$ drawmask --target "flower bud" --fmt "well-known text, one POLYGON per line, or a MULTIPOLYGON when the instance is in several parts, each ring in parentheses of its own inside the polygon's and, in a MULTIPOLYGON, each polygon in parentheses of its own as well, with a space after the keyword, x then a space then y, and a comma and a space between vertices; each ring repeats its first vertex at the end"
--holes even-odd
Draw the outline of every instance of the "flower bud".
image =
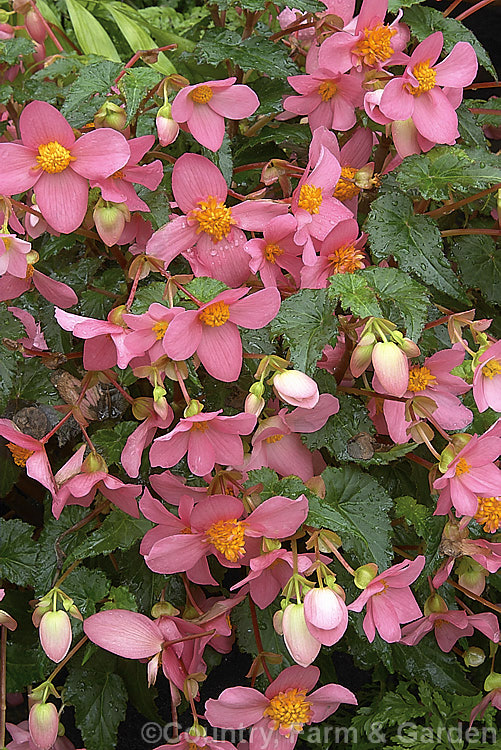
POLYGON ((53 703, 35 703, 30 710, 29 719, 29 730, 31 739, 39 750, 50 750, 57 739, 59 722, 58 713, 56 707, 53 703))
POLYGON ((437 593, 434 593, 429 596, 424 605, 424 614, 427 616, 431 614, 435 614, 444 613, 448 611, 447 605, 443 598, 437 593))
POLYGON ((125 305, 119 305, 111 310, 108 316, 108 321, 117 325, 121 326, 125 329, 127 327, 125 322, 123 318, 123 314, 127 312, 127 309, 125 305))
POLYGON ((315 588, 307 592, 304 601, 304 614, 307 626, 311 634, 324 645, 331 646, 340 640, 346 630, 348 622, 348 611, 343 596, 329 588, 315 588))
POLYGON ((108 473, 108 468, 106 463, 103 457, 96 452, 92 451, 86 458, 83 462, 81 468, 81 473, 86 473, 103 472, 108 473))
POLYGON ((126 110, 110 101, 106 101, 97 112, 94 117, 94 124, 95 128, 101 128, 105 127, 115 129, 113 130, 122 131, 126 127, 127 115, 126 110))
POLYGON ((501 689, 501 673, 492 672, 486 677, 484 684, 484 690, 489 691, 497 689, 501 689))
POLYGON ((25 16, 25 25, 26 29, 33 40, 39 43, 43 43, 47 36, 47 29, 39 15, 34 11, 31 8, 25 16))
POLYGON ((265 400, 261 397, 257 396, 252 393, 249 393, 245 400, 244 407, 244 413, 256 414, 256 417, 260 415, 265 405, 265 400))
POLYGON ((363 590, 366 588, 377 575, 378 567, 375 563, 370 563, 355 569, 354 582, 357 587, 363 590))
POLYGON ((350 361, 350 370, 355 378, 360 376, 366 369, 371 362, 372 352, 376 342, 375 334, 370 333, 363 335, 352 353, 350 361))
POLYGON ((116 244, 123 232, 126 222, 130 220, 130 213, 125 203, 117 203, 98 201, 93 212, 93 217, 96 228, 99 235, 105 244, 109 247, 116 244))
POLYGON ((43 649, 49 658, 58 664, 67 654, 71 644, 72 638, 72 632, 70 620, 68 614, 63 610, 46 612, 41 619, 39 629, 40 641, 43 649))
POLYGON ((284 613, 283 610, 279 610, 273 614, 273 625, 274 629, 278 635, 283 635, 283 617, 284 613))
POLYGON ((177 139, 179 132, 179 124, 171 117, 171 104, 166 102, 158 111, 156 117, 156 125, 160 146, 167 146, 173 143, 177 139))
POLYGON ((485 653, 481 648, 475 647, 471 647, 464 652, 463 657, 466 666, 473 667, 477 667, 483 664, 486 658, 485 653))
POLYGON ((183 414, 184 418, 188 418, 197 415, 203 411, 203 405, 199 401, 195 399, 191 399, 190 403, 185 409, 183 414))
POLYGON ((304 373, 296 370, 286 370, 281 372, 277 372, 273 378, 273 387, 277 395, 285 402, 293 406, 309 409, 313 408, 317 403, 319 399, 319 394, 318 387, 315 381, 304 373))
POLYGON ((180 611, 169 602, 161 601, 154 604, 151 610, 151 615, 154 619, 164 616, 175 616, 179 615, 180 611))
POLYGON ((311 634, 306 623, 303 603, 291 604, 285 608, 283 615, 282 626, 285 644, 290 654, 296 663, 304 667, 308 667, 314 661, 320 650, 321 646, 320 642, 311 634))
POLYGON ((480 596, 484 590, 486 584, 485 582, 488 571, 480 564, 471 558, 469 557, 463 557, 457 567, 458 583, 462 586, 478 596, 480 596))
POLYGON ((389 341, 385 342, 378 342, 374 347, 372 353, 372 361, 375 373, 380 383, 388 394, 401 397, 407 391, 409 376, 408 359, 402 350, 393 342, 389 341))
POLYGON ((139 397, 134 400, 132 406, 132 411, 135 418, 141 421, 151 416, 152 414, 152 399, 147 397, 139 397))

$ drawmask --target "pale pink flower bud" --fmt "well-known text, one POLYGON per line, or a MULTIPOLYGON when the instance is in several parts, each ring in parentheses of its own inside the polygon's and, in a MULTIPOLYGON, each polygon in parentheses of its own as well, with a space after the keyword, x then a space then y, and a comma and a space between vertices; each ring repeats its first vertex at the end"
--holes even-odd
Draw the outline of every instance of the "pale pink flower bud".
POLYGON ((25 18, 25 26, 29 34, 34 41, 41 43, 43 43, 47 35, 47 30, 40 17, 35 11, 29 10, 25 18))
POLYGON ((278 610, 273 616, 273 626, 277 634, 283 635, 283 626, 282 628, 283 621, 283 617, 284 613, 283 610, 278 610))
POLYGON ((362 337, 352 353, 350 361, 350 371, 355 378, 360 376, 367 368, 371 361, 372 353, 376 340, 374 334, 368 333, 362 337))
POLYGON ((280 398, 287 403, 294 406, 309 409, 315 407, 319 399, 319 394, 318 387, 315 381, 304 373, 296 370, 288 370, 276 373, 273 379, 273 386, 275 391, 280 398))
POLYGON ((407 391, 409 376, 408 359, 402 350, 393 342, 378 342, 374 347, 372 354, 372 362, 376 376, 382 386, 389 395, 402 396, 407 391))
POLYGON ((310 633, 306 623, 304 611, 304 603, 290 604, 285 608, 283 618, 282 625, 285 645, 295 662, 301 666, 306 667, 310 665, 314 661, 320 650, 321 646, 320 642, 310 633))
POLYGON ((108 246, 115 245, 123 232, 126 222, 130 220, 130 212, 125 203, 119 204, 110 202, 106 205, 99 201, 94 210, 93 215, 96 228, 103 242, 108 246))
POLYGON ((253 393, 249 393, 245 400, 244 409, 244 413, 256 414, 254 415, 259 416, 263 409, 265 405, 265 400, 261 397, 257 396, 253 393))
POLYGON ((35 62, 42 62, 46 57, 46 50, 45 45, 42 41, 42 43, 35 42, 35 50, 33 53, 33 58, 35 62))
POLYGON ((39 629, 40 641, 43 649, 49 658, 58 664, 66 655, 72 642, 72 634, 71 623, 68 614, 63 610, 46 612, 41 619, 39 629))
POLYGON ((304 599, 304 613, 307 626, 311 634, 324 645, 331 646, 340 640, 346 630, 348 622, 348 611, 343 596, 330 588, 317 588, 309 590, 304 599))
POLYGON ((49 750, 53 745, 57 739, 59 722, 58 713, 56 707, 53 703, 35 703, 30 710, 29 719, 29 730, 31 739, 39 750, 49 750))
POLYGON ((171 117, 171 105, 166 102, 158 111, 156 117, 156 124, 159 141, 161 146, 167 146, 173 143, 177 139, 179 132, 179 124, 171 117))

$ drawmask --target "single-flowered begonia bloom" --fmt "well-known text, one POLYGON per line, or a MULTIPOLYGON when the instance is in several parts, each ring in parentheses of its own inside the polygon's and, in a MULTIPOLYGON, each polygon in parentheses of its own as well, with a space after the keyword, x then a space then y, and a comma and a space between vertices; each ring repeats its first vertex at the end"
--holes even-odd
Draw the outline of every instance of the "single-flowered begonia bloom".
POLYGON ((480 412, 484 412, 489 407, 498 412, 501 412, 501 341, 497 341, 486 349, 479 358, 477 366, 474 373, 473 382, 473 394, 477 407, 480 412))
POLYGON ((128 144, 123 135, 113 129, 105 128, 95 130, 76 139, 72 128, 60 112, 50 104, 40 101, 33 101, 24 108, 19 119, 21 143, 0 143, 0 162, 2 166, 0 177, 0 194, 11 195, 22 193, 33 187, 41 213, 51 226, 59 232, 70 233, 81 225, 87 209, 88 179, 106 178, 121 169, 129 161, 130 153, 128 144))
POLYGON ((303 265, 300 257, 303 248, 294 241, 297 224, 295 217, 290 214, 286 214, 273 219, 263 228, 263 239, 254 238, 247 241, 244 247, 245 252, 250 256, 249 267, 252 273, 259 273, 264 287, 272 286, 284 287, 286 283, 282 270, 290 273, 297 285, 299 284, 300 272, 303 265))
POLYGON ((341 702, 357 706, 357 700, 352 692, 340 685, 331 683, 311 692, 319 679, 320 671, 317 667, 292 666, 285 669, 279 675, 268 687, 264 695, 251 687, 235 687, 224 690, 217 700, 209 699, 206 703, 205 715, 211 726, 232 729, 252 728, 249 741, 249 750, 292 750, 296 743, 299 734, 305 725, 321 722, 337 710, 341 702))
POLYGON ((367 237, 365 233, 360 234, 358 224, 353 218, 339 222, 329 233, 321 244, 319 254, 311 265, 304 266, 301 272, 301 288, 319 289, 328 287, 328 278, 339 273, 352 273, 365 267, 368 261, 363 250, 367 237))
POLYGON ((339 641, 344 634, 348 624, 348 611, 345 602, 342 589, 338 586, 336 591, 328 587, 310 589, 306 594, 304 600, 304 613, 307 626, 311 634, 323 645, 330 646, 339 641))
POLYGON ((127 329, 124 325, 116 324, 116 311, 112 310, 108 315, 108 320, 104 321, 68 313, 56 307, 55 316, 60 326, 65 330, 70 331, 78 338, 84 339, 83 360, 84 369, 96 371, 108 369, 116 365, 122 369, 126 368, 133 355, 126 346, 127 329))
POLYGON ((27 272, 28 264, 26 256, 31 250, 31 245, 30 243, 20 239, 14 234, 0 234, 0 276, 6 273, 25 280, 27 272))
POLYGON ((172 118, 179 124, 185 125, 187 129, 200 144, 213 151, 217 151, 222 146, 225 130, 225 117, 234 120, 240 120, 251 116, 259 106, 259 99, 253 90, 245 85, 236 84, 236 77, 187 86, 180 90, 172 104, 171 113, 172 118))
POLYGON ((165 335, 170 323, 178 313, 185 312, 184 308, 178 307, 171 307, 158 303, 152 303, 149 307, 147 312, 137 315, 130 313, 124 313, 122 317, 124 321, 131 330, 127 335, 125 341, 125 346, 133 357, 139 357, 147 353, 152 363, 157 360, 166 353, 165 343, 165 335))
POLYGON ((70 307, 78 302, 78 297, 71 287, 64 283, 51 278, 42 273, 35 268, 32 261, 27 263, 27 268, 25 278, 20 278, 7 272, 0 278, 0 301, 12 300, 18 297, 30 289, 33 284, 39 293, 50 302, 63 308, 70 307))
POLYGON ((27 475, 34 479, 44 486, 54 496, 57 488, 52 470, 50 466, 46 452, 44 443, 36 439, 29 435, 24 434, 11 420, 5 419, 0 419, 0 435, 8 441, 7 446, 12 455, 14 461, 18 466, 25 467, 27 475))
POLYGON ((121 454, 121 464, 129 476, 134 478, 138 476, 143 451, 145 447, 151 444, 157 429, 167 429, 170 425, 173 419, 173 413, 171 408, 168 404, 164 414, 160 415, 155 409, 155 403, 153 399, 145 398, 135 400, 141 402, 139 406, 141 413, 142 422, 128 437, 121 454))
MULTIPOLYGON (((226 740, 219 740, 209 736, 202 736, 195 734, 191 734, 188 732, 181 732, 177 742, 159 746, 152 750, 204 750, 205 748, 208 750, 236 750, 235 746, 230 742, 226 740)), ((200 730, 202 728, 198 725, 197 729, 200 730)))

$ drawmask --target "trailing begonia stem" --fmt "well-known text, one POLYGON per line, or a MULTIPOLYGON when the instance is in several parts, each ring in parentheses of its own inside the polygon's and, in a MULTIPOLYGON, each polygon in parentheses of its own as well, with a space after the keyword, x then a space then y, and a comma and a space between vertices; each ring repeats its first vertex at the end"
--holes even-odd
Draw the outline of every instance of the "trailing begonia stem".
POLYGON ((501 183, 498 183, 493 186, 485 189, 473 195, 453 203, 444 205, 439 208, 427 212, 423 215, 435 218, 450 213, 458 208, 459 208, 483 197, 493 192, 495 192, 501 187, 501 183))
POLYGON ((144 264, 144 259, 138 265, 131 288, 128 298, 126 302, 126 308, 127 312, 129 312, 134 300, 141 274, 144 264))
POLYGON ((260 633, 255 605, 249 594, 248 598, 255 641, 258 652, 263 669, 270 683, 273 681, 271 674, 267 665, 265 657, 263 656, 264 650, 260 633))
POLYGON ((77 560, 71 564, 67 569, 53 585, 53 588, 59 587, 63 582, 73 571, 80 564, 81 560, 77 560))
POLYGON ((91 511, 89 514, 69 528, 64 531, 55 541, 54 546, 58 561, 58 569, 61 569, 66 555, 61 548, 60 543, 69 534, 79 530, 96 517, 108 506, 109 502, 110 501, 106 500, 91 511))
POLYGON ((454 581, 448 577, 447 582, 462 593, 480 603, 488 607, 496 612, 501 614, 501 607, 488 601, 482 597, 467 589, 462 586, 454 581))
POLYGON ((474 235, 482 235, 501 236, 501 229, 473 228, 466 229, 455 229, 445 230, 441 231, 441 237, 451 236, 474 235))
POLYGON ((5 742, 6 718, 6 661, 7 639, 7 629, 3 624, 0 628, 0 747, 4 748, 5 742))
POLYGON ((47 679, 46 682, 50 683, 73 656, 89 638, 85 635, 68 653, 64 659, 58 664, 54 670, 47 679))
POLYGON ((380 398, 384 400, 388 400, 402 402, 406 402, 408 399, 405 397, 400 397, 388 394, 384 394, 368 389, 364 389, 360 388, 339 386, 337 389, 340 392, 357 395, 370 396, 368 397, 380 398))
POLYGON ((58 423, 52 430, 39 440, 44 445, 60 428, 72 415, 72 410, 70 410, 58 423))
POLYGON ((322 542, 329 548, 336 558, 347 571, 350 575, 355 576, 355 570, 351 567, 338 550, 330 541, 329 539, 322 535, 322 542))
POLYGON ((442 14, 444 18, 450 15, 455 8, 463 1, 461 0, 453 0, 453 1, 446 9, 442 14))
POLYGON ((173 364, 177 379, 180 388, 186 403, 188 407, 191 403, 191 399, 184 383, 184 381, 178 368, 177 363, 173 362, 173 364))

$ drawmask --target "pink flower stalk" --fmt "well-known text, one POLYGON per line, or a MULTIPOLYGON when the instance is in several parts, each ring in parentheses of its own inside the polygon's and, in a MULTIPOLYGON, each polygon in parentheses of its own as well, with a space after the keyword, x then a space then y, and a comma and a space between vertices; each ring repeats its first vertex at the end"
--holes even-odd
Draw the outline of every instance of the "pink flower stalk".
MULTIPOLYGON (((252 599, 260 609, 264 609, 271 604, 290 579, 293 572, 293 560, 292 553, 281 548, 260 555, 251 559, 249 564, 250 570, 249 574, 230 589, 233 590, 249 584, 250 595, 252 599)), ((300 553, 297 557, 299 574, 305 573, 314 561, 314 555, 300 553)))
POLYGON ((446 515, 453 506, 459 515, 474 516, 477 511, 478 503, 477 495, 496 496, 501 485, 501 471, 494 463, 501 453, 501 438, 486 434, 479 436, 475 434, 457 454, 447 467, 447 471, 433 483, 433 488, 441 491, 437 503, 434 515, 446 515))
POLYGON ((209 82, 183 87, 176 96, 172 104, 171 114, 173 119, 180 124, 185 125, 187 129, 200 144, 213 151, 217 151, 222 146, 225 130, 224 117, 235 120, 240 120, 251 116, 259 106, 259 99, 252 89, 245 85, 236 85, 236 77, 209 82))
POLYGON ((171 408, 168 404, 166 415, 159 415, 155 410, 155 403, 152 399, 142 398, 140 406, 142 413, 146 415, 142 422, 128 437, 121 454, 121 463, 124 469, 130 477, 136 478, 138 476, 143 450, 150 445, 156 433, 157 429, 167 429, 170 425, 173 419, 173 413, 171 408))
POLYGON ((295 284, 299 284, 300 271, 303 265, 301 260, 298 256, 302 253, 302 247, 295 243, 294 236, 297 226, 296 219, 291 214, 275 217, 263 228, 263 239, 255 238, 247 241, 244 246, 244 251, 250 256, 249 267, 253 274, 259 273, 264 286, 282 287, 286 284, 282 270, 288 272, 294 280, 295 284))
POLYGON ((243 448, 240 435, 247 435, 254 429, 256 422, 255 415, 242 413, 232 416, 220 416, 222 409, 214 412, 202 412, 187 418, 182 418, 173 430, 166 435, 156 438, 150 450, 150 465, 168 468, 176 465, 187 452, 188 454, 188 465, 192 473, 198 476, 205 476, 214 468, 215 462, 224 465, 240 465, 243 460, 243 448))
POLYGON ((147 312, 139 315, 135 315, 131 313, 124 313, 122 317, 124 321, 131 330, 127 335, 125 345, 133 357, 139 357, 147 353, 152 363, 158 359, 166 353, 165 340, 165 335, 171 321, 181 312, 185 312, 185 308, 177 307, 170 308, 160 303, 152 303, 149 307, 147 312))
POLYGON ((54 496, 57 489, 54 477, 47 456, 44 443, 20 431, 12 421, 7 419, 0 419, 0 435, 8 441, 7 445, 13 457, 14 462, 19 466, 26 467, 26 474, 44 486, 54 496))
POLYGON ((89 507, 94 499, 96 492, 100 491, 103 496, 122 510, 135 518, 140 518, 136 499, 142 491, 141 485, 125 484, 117 478, 109 474, 102 458, 96 454, 92 454, 84 461, 83 457, 87 447, 83 444, 56 474, 55 478, 58 488, 52 507, 53 514, 57 520, 66 505, 80 505, 84 507, 89 507))
POLYGON ((230 208, 225 205, 228 189, 221 171, 207 158, 196 154, 184 154, 176 160, 172 175, 172 189, 176 203, 184 215, 175 217, 153 235, 147 245, 147 253, 161 259, 168 265, 180 253, 185 254, 197 276, 208 275, 234 287, 244 282, 248 274, 248 259, 243 247, 247 238, 242 230, 260 231, 263 225, 272 219, 288 212, 285 205, 265 200, 248 200, 230 208))
MULTIPOLYGON (((38 746, 33 743, 28 727, 28 721, 23 721, 17 725, 7 722, 6 727, 13 740, 6 745, 7 750, 39 750, 38 746)), ((65 736, 58 737, 50 750, 74 750, 74 744, 65 736)))
POLYGON ((152 487, 159 496, 173 506, 179 504, 183 495, 187 495, 192 498, 194 502, 198 502, 206 497, 207 491, 207 487, 186 486, 184 478, 176 476, 167 470, 159 474, 151 474, 149 480, 152 487))
POLYGON ((458 136, 456 109, 460 102, 454 107, 440 86, 460 90, 474 81, 478 66, 476 54, 472 46, 465 42, 458 42, 448 56, 440 64, 435 64, 442 50, 443 44, 443 32, 437 31, 429 36, 415 48, 410 58, 403 54, 399 55, 394 59, 395 63, 408 63, 403 76, 394 78, 386 84, 379 105, 382 114, 393 120, 403 121, 411 119, 421 135, 434 143, 453 143, 458 136))
POLYGON ((98 320, 88 317, 67 313, 56 307, 55 312, 56 320, 63 329, 72 332, 75 337, 84 339, 83 360, 84 369, 97 371, 111 368, 117 365, 122 369, 126 368, 132 356, 126 345, 127 329, 122 325, 113 322, 117 317, 117 311, 113 310, 109 313, 107 321, 98 320))
POLYGON ((127 141, 130 151, 130 157, 126 164, 109 176, 103 176, 90 180, 91 187, 100 187, 103 200, 118 203, 125 203, 130 211, 150 211, 149 206, 137 194, 132 183, 140 184, 151 190, 157 189, 163 177, 163 166, 161 160, 156 160, 148 164, 140 166, 139 162, 153 145, 156 139, 152 134, 139 137, 127 141))
POLYGON ((224 690, 217 700, 209 699, 206 703, 206 718, 212 726, 231 729, 240 729, 252 726, 249 743, 249 750, 292 750, 304 725, 323 721, 338 709, 341 702, 357 706, 357 701, 352 692, 340 685, 331 683, 311 692, 317 682, 321 671, 315 666, 306 667, 293 666, 283 670, 280 674, 268 687, 264 695, 253 688, 245 687, 235 687, 224 690))
POLYGON ((53 228, 64 233, 70 233, 80 226, 87 210, 88 180, 108 177, 124 166, 130 158, 129 146, 125 138, 115 130, 104 128, 85 134, 76 140, 71 126, 56 108, 46 102, 33 101, 24 108, 19 119, 21 143, 0 143, 0 161, 2 168, 0 179, 0 193, 7 195, 22 193, 34 186, 37 202, 44 217, 53 228))
MULTIPOLYGON (((15 317, 21 321, 26 331, 27 337, 19 339, 19 343, 28 348, 39 351, 44 351, 48 350, 44 335, 41 329, 40 323, 37 323, 32 315, 25 310, 12 306, 7 308, 15 317)), ((23 352, 23 357, 28 357, 35 356, 23 352)))
POLYGON ((230 742, 226 740, 217 740, 210 736, 202 736, 185 732, 181 732, 177 742, 159 746, 152 750, 195 750, 198 748, 202 749, 206 748, 209 750, 236 750, 235 746, 230 742))
POLYGON ((11 275, 24 280, 26 277, 28 266, 26 256, 31 250, 31 245, 30 243, 20 239, 14 234, 0 234, 0 275, 7 273, 11 275))
POLYGON ((65 657, 69 650, 72 640, 72 631, 70 619, 66 611, 62 610, 45 612, 40 620, 39 631, 40 641, 43 649, 47 656, 54 662, 59 663, 65 657))
POLYGON ((224 382, 231 382, 237 380, 242 366, 242 346, 238 326, 257 330, 268 324, 278 313, 281 300, 279 291, 272 287, 261 290, 243 299, 249 290, 249 287, 224 291, 196 310, 187 310, 180 313, 171 321, 165 334, 164 347, 167 354, 176 361, 185 360, 196 352, 207 372, 215 378, 224 382))
POLYGON ((367 609, 363 624, 363 629, 370 643, 374 641, 376 629, 382 639, 389 643, 393 643, 399 641, 401 637, 400 625, 421 617, 422 613, 409 587, 418 577, 422 571, 425 563, 425 557, 421 555, 411 562, 407 560, 393 566, 376 576, 354 602, 348 605, 348 611, 360 612, 367 603, 367 609))
POLYGON ((477 407, 480 412, 484 412, 489 407, 498 412, 501 412, 501 341, 497 341, 486 349, 479 358, 477 366, 474 373, 473 382, 473 394, 477 407))
POLYGON ((366 233, 359 234, 358 223, 353 218, 339 222, 329 233, 321 244, 319 255, 311 265, 304 266, 301 272, 301 288, 311 288, 318 289, 327 287, 329 277, 339 273, 352 273, 357 270, 364 268, 368 260, 363 250, 367 237, 366 233))
POLYGON ((28 262, 26 277, 22 279, 9 273, 5 273, 0 279, 0 301, 6 301, 15 299, 30 289, 33 284, 40 294, 46 299, 53 304, 65 308, 70 307, 78 302, 78 298, 72 288, 65 284, 49 277, 34 268, 33 264, 28 262))
POLYGON ((303 667, 308 667, 316 658, 321 648, 321 643, 312 634, 307 625, 305 617, 305 607, 304 603, 294 603, 290 602, 284 609, 280 628, 284 638, 284 642, 289 653, 295 662, 303 667))
POLYGON ((247 471, 267 466, 283 476, 295 475, 300 477, 303 481, 307 481, 320 472, 325 465, 322 460, 322 466, 318 465, 316 458, 302 442, 298 433, 308 433, 317 431, 324 425, 329 417, 339 411, 339 400, 330 394, 321 394, 316 406, 311 409, 304 409, 299 407, 290 412, 285 409, 280 410, 278 415, 266 419, 261 422, 252 440, 253 450, 251 455, 247 458, 243 468, 247 471))
POLYGON ((312 636, 324 645, 331 646, 340 640, 346 630, 348 623, 348 611, 344 597, 344 593, 339 586, 337 591, 327 587, 310 589, 306 594, 304 600, 304 613, 307 626, 312 636))
POLYGON ((296 500, 278 496, 270 497, 243 519, 244 507, 241 501, 237 498, 225 495, 211 495, 191 509, 187 525, 183 519, 184 528, 182 532, 161 539, 152 546, 145 559, 148 566, 156 572, 173 573, 191 569, 204 557, 213 553, 224 567, 240 567, 242 560, 248 553, 248 548, 255 546, 253 541, 264 536, 283 539, 294 534, 306 518, 308 511, 308 500, 303 494, 296 500))

